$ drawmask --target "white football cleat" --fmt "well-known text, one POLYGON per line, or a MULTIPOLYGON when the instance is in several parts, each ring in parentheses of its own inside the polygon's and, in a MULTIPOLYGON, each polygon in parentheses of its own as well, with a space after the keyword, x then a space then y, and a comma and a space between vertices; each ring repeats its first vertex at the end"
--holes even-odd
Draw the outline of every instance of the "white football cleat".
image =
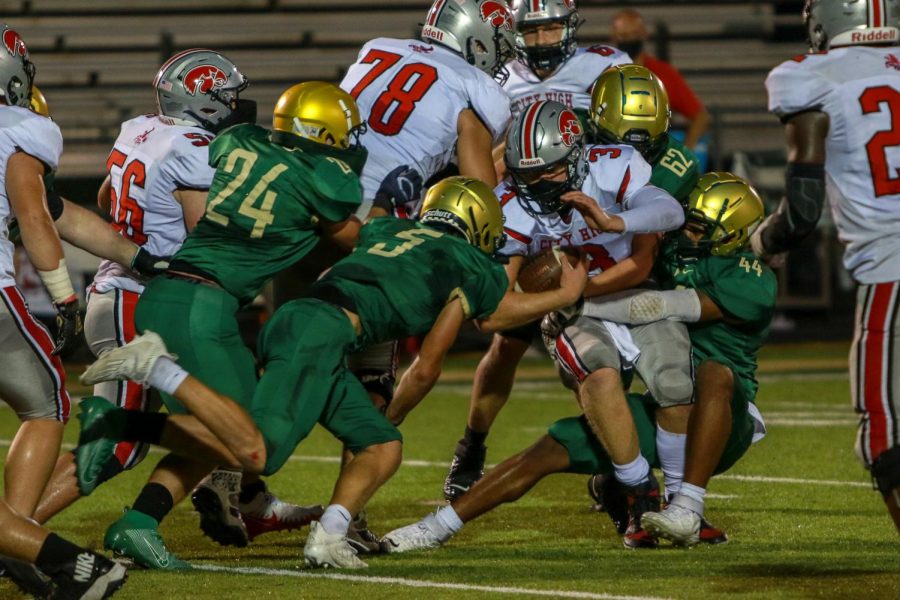
POLYGON ((91 385, 99 382, 126 379, 146 384, 154 365, 159 358, 166 357, 176 361, 177 356, 169 353, 161 337, 152 331, 147 331, 142 335, 136 336, 133 340, 124 346, 112 349, 102 354, 79 378, 84 385, 91 385))
POLYGON ((397 553, 438 548, 454 535, 438 522, 435 514, 429 514, 418 522, 392 531, 382 537, 382 550, 386 553, 397 553))
POLYGON ((320 505, 301 506, 282 501, 266 489, 256 494, 248 503, 239 503, 239 509, 250 540, 265 533, 299 529, 320 518, 324 511, 324 507, 320 505))
POLYGON ((310 526, 309 534, 304 549, 304 557, 307 564, 313 567, 330 567, 352 569, 360 569, 369 567, 366 563, 357 557, 356 551, 352 548, 344 534, 329 534, 319 522, 312 522, 310 526))
POLYGON ((669 540, 676 545, 689 547, 695 545, 699 542, 699 535, 701 524, 701 517, 695 512, 671 502, 666 508, 659 512, 645 512, 641 519, 641 527, 651 535, 669 540))
POLYGON ((242 476, 242 472, 222 469, 216 469, 200 482, 191 495, 192 502, 201 517, 200 524, 201 530, 209 537, 221 545, 243 547, 247 546, 250 539, 247 528, 241 516, 238 506, 238 500, 242 476))

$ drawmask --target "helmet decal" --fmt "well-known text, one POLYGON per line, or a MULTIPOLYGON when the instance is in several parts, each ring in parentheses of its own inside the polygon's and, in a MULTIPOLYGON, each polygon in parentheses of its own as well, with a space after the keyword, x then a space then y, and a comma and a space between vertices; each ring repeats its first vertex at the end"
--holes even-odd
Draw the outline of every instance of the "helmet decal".
POLYGON ((524 168, 526 167, 537 166, 544 164, 544 160, 537 155, 537 148, 538 116, 546 102, 539 102, 530 106, 526 111, 521 132, 521 143, 522 155, 519 161, 519 167, 524 168))
POLYGON ((509 31, 514 31, 514 22, 512 13, 507 5, 493 0, 488 0, 479 6, 482 19, 497 28, 503 28, 509 31))
POLYGON ((225 72, 213 65, 198 65, 187 72, 184 78, 183 84, 186 90, 190 95, 195 96, 198 94, 208 94, 214 90, 225 86, 227 82, 228 76, 225 72))
POLYGON ((577 116, 571 110, 562 110, 559 115, 559 128, 562 135, 562 141, 567 146, 572 146, 576 141, 578 136, 582 135, 582 129, 581 124, 577 116))
POLYGON ((425 25, 433 27, 436 23, 439 18, 442 11, 446 4, 447 0, 437 0, 432 7, 427 17, 425 25))
POLYGON ((23 39, 17 32, 11 29, 7 29, 2 32, 3 43, 8 53, 13 56, 27 56, 27 49, 23 39))
POLYGON ((565 6, 570 10, 575 11, 576 9, 576 0, 563 0, 565 6))

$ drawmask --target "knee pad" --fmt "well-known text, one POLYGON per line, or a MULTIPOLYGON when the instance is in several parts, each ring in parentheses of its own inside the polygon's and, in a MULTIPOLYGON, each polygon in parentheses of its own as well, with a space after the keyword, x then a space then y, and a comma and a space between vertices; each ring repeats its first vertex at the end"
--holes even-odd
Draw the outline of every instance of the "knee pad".
POLYGON ((896 488, 900 487, 900 446, 895 446, 879 455, 877 459, 872 463, 871 472, 875 487, 886 497, 896 488))
POLYGON ((668 365, 662 367, 653 377, 653 382, 648 382, 648 387, 656 400, 659 406, 663 407, 688 404, 692 403, 694 392, 694 387, 690 372, 686 371, 678 365, 668 365))

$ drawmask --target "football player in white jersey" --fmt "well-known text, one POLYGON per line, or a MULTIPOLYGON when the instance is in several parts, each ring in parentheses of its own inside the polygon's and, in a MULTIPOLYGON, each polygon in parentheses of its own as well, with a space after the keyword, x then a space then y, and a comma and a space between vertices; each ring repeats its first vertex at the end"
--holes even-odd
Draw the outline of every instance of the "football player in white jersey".
POLYGON ((515 0, 513 5, 516 21, 516 59, 507 65, 510 75, 503 87, 511 98, 512 115, 516 116, 527 106, 539 101, 550 100, 559 102, 575 110, 586 124, 593 82, 610 66, 632 63, 630 57, 618 49, 602 45, 585 48, 578 48, 576 33, 583 21, 576 10, 576 0, 515 0))
POLYGON ((92 586, 106 598, 124 583, 125 569, 100 556, 82 549, 29 522, 54 466, 71 403, 65 388, 65 374, 58 354, 79 335, 78 300, 67 273, 61 243, 49 210, 43 179, 57 168, 62 150, 61 130, 48 118, 31 111, 30 100, 35 69, 22 36, 5 24, 0 24, 0 180, 0 217, 3 229, 0 238, 0 326, 3 340, 4 368, 0 377, 0 394, 23 421, 9 450, 4 467, 5 490, 0 505, 0 526, 3 530, 0 552, 7 555, 2 565, 19 584, 22 580, 11 572, 17 567, 8 561, 13 557, 36 565, 54 581, 48 592, 65 589, 66 597, 78 597, 92 586), (13 245, 8 236, 8 228, 15 219, 25 250, 48 290, 59 313, 60 332, 55 343, 46 328, 32 316, 14 279, 13 245))
MULTIPOLYGON (((495 190, 503 207, 508 241, 502 252, 510 257, 507 272, 511 284, 515 282, 525 256, 553 246, 582 248, 590 257, 590 278, 584 296, 595 296, 631 288, 645 280, 652 268, 658 233, 678 228, 685 218, 679 204, 666 192, 648 184, 652 169, 631 145, 585 146, 582 126, 574 112, 558 102, 546 101, 532 104, 514 120, 507 137, 506 162, 512 176, 495 190)), ((576 320, 554 339, 551 351, 565 374, 566 385, 578 391, 593 422, 604 424, 598 434, 621 468, 623 482, 631 488, 648 481, 649 467, 642 461, 636 446, 637 435, 626 411, 620 410, 626 401, 618 369, 629 364, 619 356, 635 358, 635 343, 644 353, 637 367, 661 404, 674 416, 691 397, 688 335, 675 324, 659 328, 642 328, 630 332, 587 318, 576 320), (661 356, 660 336, 681 340, 684 352, 661 356)), ((444 488, 445 498, 454 499, 482 476, 486 450, 483 444, 493 421, 509 396, 518 363, 530 343, 531 329, 523 337, 518 330, 497 334, 477 370, 465 434, 457 448, 444 488)), ((678 416, 680 424, 669 423, 668 430, 679 431, 685 427, 687 414, 678 416)), ((627 541, 643 537, 637 531, 629 531, 627 541)))
POLYGON ((814 229, 827 194, 840 239, 846 243, 844 264, 859 284, 854 337, 850 355, 851 396, 860 420, 856 450, 864 466, 869 469, 900 532, 900 354, 896 347, 900 333, 900 197, 898 137, 900 133, 900 4, 897 0, 871 0, 853 3, 807 0, 804 15, 812 53, 789 60, 772 70, 766 81, 770 110, 784 121, 788 148, 785 197, 777 210, 755 232, 752 245, 758 255, 767 258, 790 249, 814 229))

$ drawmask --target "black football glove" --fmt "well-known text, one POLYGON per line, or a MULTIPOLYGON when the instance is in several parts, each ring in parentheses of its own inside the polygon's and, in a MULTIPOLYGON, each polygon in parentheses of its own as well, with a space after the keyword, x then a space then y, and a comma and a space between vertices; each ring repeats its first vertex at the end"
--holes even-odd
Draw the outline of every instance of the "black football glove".
POLYGON ((167 271, 171 257, 161 257, 153 255, 140 247, 131 262, 130 268, 139 274, 146 277, 153 277, 167 271))
POLYGON ((423 183, 422 177, 414 168, 404 165, 393 169, 383 180, 375 196, 374 205, 384 209, 390 213, 397 205, 405 205, 418 199, 421 194, 423 183))
POLYGON ((66 354, 75 348, 78 344, 78 339, 81 335, 83 331, 83 324, 81 315, 79 311, 79 303, 77 297, 73 296, 70 300, 54 305, 57 311, 56 320, 57 329, 56 334, 56 344, 52 353, 56 355, 66 354))

